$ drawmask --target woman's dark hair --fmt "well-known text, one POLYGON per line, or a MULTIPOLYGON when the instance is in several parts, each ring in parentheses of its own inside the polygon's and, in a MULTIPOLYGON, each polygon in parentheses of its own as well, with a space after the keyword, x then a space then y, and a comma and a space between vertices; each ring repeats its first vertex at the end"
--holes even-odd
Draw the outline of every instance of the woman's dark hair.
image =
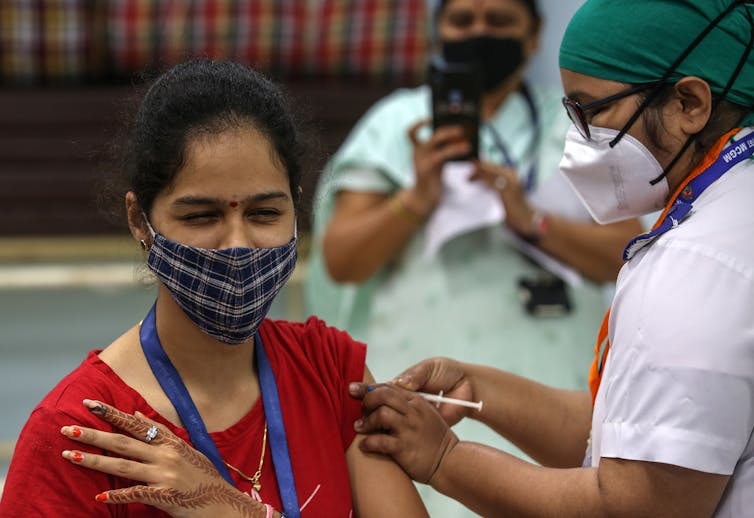
MULTIPOLYGON (((696 157, 700 160, 721 136, 738 125, 749 111, 749 109, 713 94, 711 116, 705 127, 696 136, 694 140, 696 157)), ((672 82, 660 86, 658 91, 645 110, 644 125, 648 137, 654 146, 660 149, 667 149, 663 144, 662 134, 665 130, 663 124, 662 107, 673 97, 675 86, 672 82)), ((652 94, 652 89, 637 95, 637 106, 642 104, 646 98, 652 94)))
POLYGON ((161 191, 170 185, 186 160, 187 143, 195 138, 212 135, 238 128, 251 127, 269 139, 275 152, 273 159, 279 161, 288 175, 292 196, 297 204, 302 172, 303 146, 286 99, 278 87, 259 73, 243 65, 226 61, 192 60, 175 66, 157 78, 145 94, 134 119, 130 122, 125 144, 120 145, 117 170, 122 179, 110 193, 122 202, 125 191, 133 191, 143 211, 149 216, 154 200, 161 191))

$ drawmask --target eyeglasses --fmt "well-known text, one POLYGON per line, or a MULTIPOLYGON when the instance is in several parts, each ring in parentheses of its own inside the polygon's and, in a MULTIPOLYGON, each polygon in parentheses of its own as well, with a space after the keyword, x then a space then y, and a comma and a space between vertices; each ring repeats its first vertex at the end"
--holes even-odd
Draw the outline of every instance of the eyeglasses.
POLYGON ((657 86, 659 83, 654 82, 637 85, 615 94, 595 101, 582 106, 580 103, 571 99, 566 96, 562 97, 562 103, 566 110, 569 117, 576 127, 579 132, 586 140, 590 140, 590 134, 588 121, 586 117, 587 112, 625 97, 630 96, 657 86))

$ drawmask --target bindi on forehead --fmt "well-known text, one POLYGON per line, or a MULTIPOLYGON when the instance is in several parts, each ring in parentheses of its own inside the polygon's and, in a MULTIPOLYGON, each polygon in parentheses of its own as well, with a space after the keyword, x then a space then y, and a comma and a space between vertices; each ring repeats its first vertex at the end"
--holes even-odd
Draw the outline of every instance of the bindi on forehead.
POLYGON ((230 200, 228 204, 230 208, 236 208, 238 205, 238 201, 234 200, 230 200))

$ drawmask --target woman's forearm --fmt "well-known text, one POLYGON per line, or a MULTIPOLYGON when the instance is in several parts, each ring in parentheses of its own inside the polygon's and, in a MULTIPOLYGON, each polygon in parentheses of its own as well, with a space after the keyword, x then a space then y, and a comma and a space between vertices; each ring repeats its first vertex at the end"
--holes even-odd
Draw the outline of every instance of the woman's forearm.
POLYGON ((537 466, 502 452, 477 443, 459 442, 447 454, 430 482, 436 490, 459 501, 483 516, 503 516, 513 518, 633 518, 639 516, 647 518, 708 518, 713 515, 731 476, 696 471, 668 464, 611 458, 602 458, 598 467, 558 469, 537 466))
POLYGON ((546 227, 539 238, 537 244, 542 250, 567 263, 589 279, 596 282, 614 282, 618 272, 623 264, 622 253, 629 240, 644 231, 641 224, 635 219, 604 225, 588 222, 575 221, 548 213, 545 217, 546 227))
POLYGON ((597 469, 556 469, 537 466, 498 450, 477 443, 459 442, 447 455, 431 481, 431 486, 438 491, 460 502, 480 515, 493 517, 502 516, 514 518, 544 518, 587 517, 600 518, 605 516, 599 490, 597 469))

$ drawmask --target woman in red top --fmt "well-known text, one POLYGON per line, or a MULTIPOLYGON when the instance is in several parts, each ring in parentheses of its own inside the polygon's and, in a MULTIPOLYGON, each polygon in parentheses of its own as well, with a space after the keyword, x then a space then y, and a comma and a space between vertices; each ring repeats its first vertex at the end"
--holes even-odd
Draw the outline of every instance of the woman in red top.
POLYGON ((281 516, 427 516, 410 479, 391 460, 362 453, 351 424, 360 416, 359 403, 348 398, 349 381, 374 381, 364 364, 365 346, 313 318, 302 325, 265 319, 273 299, 293 271, 296 260, 296 212, 300 175, 300 141, 278 88, 250 69, 228 62, 196 61, 179 65, 161 76, 149 89, 134 120, 121 167, 126 182, 123 189, 130 231, 148 254, 147 264, 159 281, 157 300, 144 319, 101 351, 95 351, 35 408, 21 435, 9 471, 0 510, 3 517, 68 516, 281 516), (102 433, 100 417, 114 426, 102 433), (118 429, 129 431, 134 438, 118 435, 118 429), (107 456, 106 449, 125 458, 107 456))

